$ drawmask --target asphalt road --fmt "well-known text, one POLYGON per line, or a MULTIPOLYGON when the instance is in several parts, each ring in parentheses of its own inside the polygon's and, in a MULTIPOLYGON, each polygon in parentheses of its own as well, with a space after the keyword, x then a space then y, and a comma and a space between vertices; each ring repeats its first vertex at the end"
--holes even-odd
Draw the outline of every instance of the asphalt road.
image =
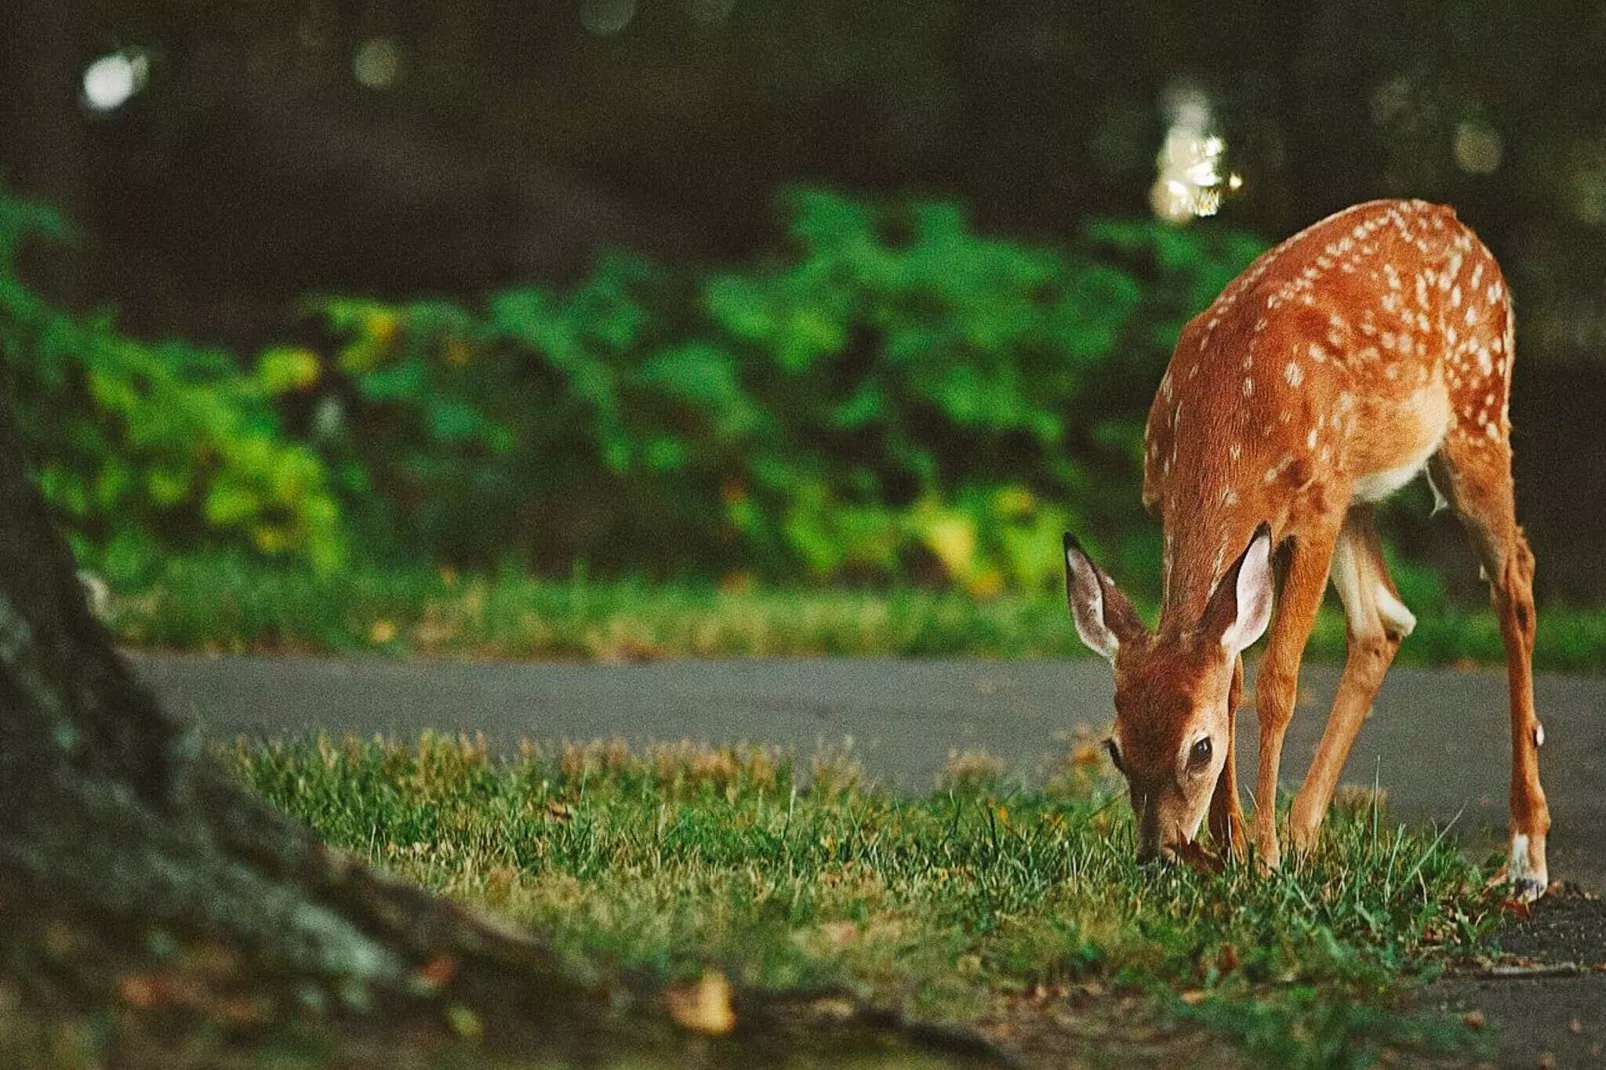
MULTIPOLYGON (((242 734, 275 736, 317 729, 408 737, 424 729, 481 731, 494 743, 594 739, 769 743, 807 753, 848 739, 871 776, 913 790, 931 786, 952 750, 984 749, 1025 774, 1042 772, 1064 751, 1078 724, 1103 729, 1111 719, 1111 678, 1102 661, 1032 662, 846 660, 678 661, 639 665, 499 664, 273 657, 136 654, 131 657, 172 710, 196 721, 214 739, 242 734)), ((1346 782, 1385 787, 1395 816, 1457 822, 1457 830, 1475 839, 1483 829, 1502 836, 1508 768, 1508 717, 1503 673, 1398 668, 1391 672, 1346 767, 1346 782)), ((1536 701, 1547 732, 1541 767, 1553 811, 1550 875, 1606 889, 1606 679, 1540 676, 1536 701)), ((1285 752, 1285 788, 1296 784, 1314 750, 1339 673, 1335 666, 1309 666, 1285 752)), ((1240 773, 1252 780, 1255 737, 1252 714, 1240 726, 1240 773)))

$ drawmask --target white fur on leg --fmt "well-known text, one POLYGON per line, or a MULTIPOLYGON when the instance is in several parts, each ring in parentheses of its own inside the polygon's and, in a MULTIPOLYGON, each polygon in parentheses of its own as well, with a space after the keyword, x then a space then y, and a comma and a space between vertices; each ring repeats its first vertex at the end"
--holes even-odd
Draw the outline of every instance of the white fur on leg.
POLYGON ((1536 868, 1530 857, 1530 838, 1526 834, 1514 833, 1511 837, 1507 869, 1507 881, 1516 900, 1525 903, 1533 902, 1544 895, 1548 887, 1548 877, 1546 866, 1541 862, 1536 868))
POLYGON ((1416 626, 1416 617, 1383 583, 1376 583, 1375 597, 1378 613, 1385 625, 1401 639, 1409 636, 1416 626))

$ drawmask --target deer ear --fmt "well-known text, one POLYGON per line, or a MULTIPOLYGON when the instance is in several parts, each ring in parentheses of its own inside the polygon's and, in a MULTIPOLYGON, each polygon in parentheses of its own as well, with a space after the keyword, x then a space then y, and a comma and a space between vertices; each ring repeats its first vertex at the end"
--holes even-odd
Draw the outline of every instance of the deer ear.
POLYGON ((1071 533, 1064 536, 1068 603, 1078 635, 1090 649, 1113 662, 1121 643, 1142 633, 1142 624, 1127 598, 1094 563, 1071 533))
POLYGON ((1251 645, 1265 632, 1270 621, 1274 595, 1271 561, 1272 538, 1269 524, 1262 523, 1257 529, 1248 546, 1218 582, 1205 614, 1206 628, 1219 631, 1221 644, 1235 656, 1251 645))

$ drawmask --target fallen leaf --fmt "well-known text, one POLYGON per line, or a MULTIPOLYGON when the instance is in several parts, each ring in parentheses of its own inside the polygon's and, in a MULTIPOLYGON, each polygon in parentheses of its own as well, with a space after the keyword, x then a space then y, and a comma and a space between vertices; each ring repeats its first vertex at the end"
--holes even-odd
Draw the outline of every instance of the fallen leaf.
POLYGON ((732 989, 723 973, 713 970, 704 973, 697 981, 670 985, 664 994, 671 1019, 684 1028, 714 1036, 725 1035, 735 1026, 736 1018, 731 1002, 732 989))
POLYGON ((414 972, 414 979, 422 986, 430 991, 437 991, 449 983, 455 975, 457 968, 456 960, 450 955, 440 954, 414 972))
POLYGON ((1486 1024, 1486 1016, 1481 1010, 1475 1009, 1467 1012, 1462 1019, 1464 1025, 1475 1031, 1481 1031, 1486 1024))
POLYGON ((144 974, 129 974, 118 978, 118 994, 126 1004, 136 1009, 148 1009, 157 1003, 159 996, 159 987, 154 978, 144 974))
POLYGON ((1096 768, 1101 766, 1103 758, 1103 749, 1095 743, 1083 743, 1076 746, 1070 758, 1070 765, 1085 768, 1096 768))

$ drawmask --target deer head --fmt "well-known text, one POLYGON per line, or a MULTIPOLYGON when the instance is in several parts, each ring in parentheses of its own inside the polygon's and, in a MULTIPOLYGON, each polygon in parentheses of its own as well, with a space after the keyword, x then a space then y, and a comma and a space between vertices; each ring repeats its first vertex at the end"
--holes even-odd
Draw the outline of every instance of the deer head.
POLYGON ((1068 601, 1077 632, 1086 645, 1112 663, 1115 677, 1115 722, 1106 747, 1112 761, 1127 780, 1136 823, 1139 858, 1172 857, 1178 848, 1195 840, 1229 753, 1233 673, 1238 656, 1267 629, 1273 600, 1270 527, 1263 523, 1239 557, 1220 577, 1199 620, 1148 631, 1126 597, 1068 533, 1065 537, 1068 601))

